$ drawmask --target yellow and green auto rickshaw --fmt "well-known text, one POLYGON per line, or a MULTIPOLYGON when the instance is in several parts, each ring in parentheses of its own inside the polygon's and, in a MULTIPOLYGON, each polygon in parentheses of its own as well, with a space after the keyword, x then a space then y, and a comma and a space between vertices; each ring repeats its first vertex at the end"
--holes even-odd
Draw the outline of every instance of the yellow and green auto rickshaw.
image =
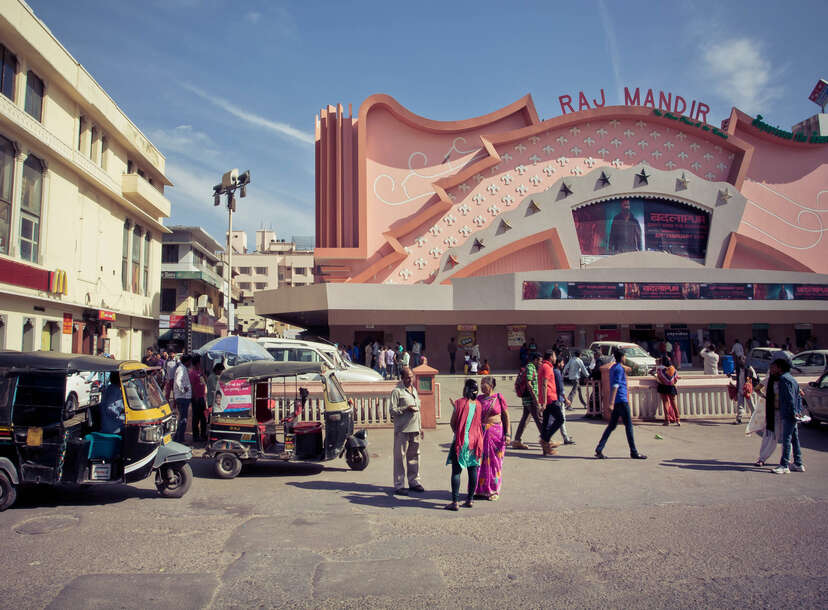
POLYGON ((156 486, 160 494, 167 497, 182 497, 190 487, 193 476, 189 462, 192 456, 190 448, 170 440, 177 423, 155 380, 154 370, 137 361, 118 361, 105 357, 49 352, 24 353, 12 351, 0 351, 0 511, 14 504, 18 486, 30 484, 53 485, 67 484, 98 485, 131 483, 142 480, 154 473, 156 486), (103 380, 103 389, 95 384, 87 401, 81 402, 67 400, 67 379, 80 372, 103 380), (105 424, 105 409, 111 408, 115 425, 111 430, 105 424))
POLYGON ((245 363, 226 369, 221 375, 208 430, 208 446, 203 456, 214 460, 215 473, 222 478, 233 478, 239 474, 244 464, 261 460, 322 462, 344 457, 352 470, 363 470, 369 462, 365 429, 354 432, 354 410, 334 373, 320 363, 260 361, 245 363), (323 421, 315 421, 314 415, 319 416, 323 421))

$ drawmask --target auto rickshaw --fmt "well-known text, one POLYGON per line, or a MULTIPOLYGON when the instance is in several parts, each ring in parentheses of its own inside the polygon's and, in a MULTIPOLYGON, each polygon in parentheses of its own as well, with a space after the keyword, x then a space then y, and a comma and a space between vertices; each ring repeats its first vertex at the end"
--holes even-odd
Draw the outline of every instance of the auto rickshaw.
POLYGON ((322 462, 344 457, 352 470, 363 470, 369 463, 366 432, 363 428, 354 434, 353 408, 334 373, 321 363, 283 362, 262 360, 245 363, 226 369, 221 375, 208 430, 208 446, 203 457, 214 460, 215 474, 221 478, 233 478, 239 474, 244 464, 263 459, 285 461, 322 462), (302 421, 305 409, 321 410, 324 424, 316 421, 302 421), (300 377, 313 377, 321 374, 321 381, 302 381, 314 390, 299 386, 300 377), (314 405, 308 404, 312 392, 314 405))
POLYGON ((152 369, 137 361, 118 361, 105 357, 49 352, 30 352, 0 351, 0 511, 15 503, 18 486, 28 484, 58 485, 69 484, 94 486, 138 482, 155 472, 155 484, 161 495, 167 497, 182 497, 190 487, 193 476, 189 462, 192 456, 190 448, 170 440, 177 423, 154 378, 152 369), (123 401, 124 418, 119 435, 103 433, 99 389, 86 406, 65 401, 67 378, 79 372, 95 374, 109 381, 113 372, 118 374, 121 392, 109 394, 123 401))

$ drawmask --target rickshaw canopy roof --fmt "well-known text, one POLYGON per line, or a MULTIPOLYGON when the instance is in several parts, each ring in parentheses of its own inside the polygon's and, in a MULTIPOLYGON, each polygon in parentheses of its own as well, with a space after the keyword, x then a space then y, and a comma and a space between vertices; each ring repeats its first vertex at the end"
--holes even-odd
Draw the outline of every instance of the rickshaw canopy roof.
POLYGON ((41 351, 29 352, 7 351, 0 351, 0 368, 37 371, 50 371, 71 373, 83 371, 98 372, 117 372, 125 369, 132 370, 145 366, 137 361, 126 360, 120 361, 104 357, 79 354, 69 354, 41 351))
POLYGON ((236 379, 249 379, 299 375, 308 374, 322 374, 325 367, 322 363, 314 362, 284 362, 261 360, 247 362, 231 367, 222 372, 219 379, 223 384, 236 379))

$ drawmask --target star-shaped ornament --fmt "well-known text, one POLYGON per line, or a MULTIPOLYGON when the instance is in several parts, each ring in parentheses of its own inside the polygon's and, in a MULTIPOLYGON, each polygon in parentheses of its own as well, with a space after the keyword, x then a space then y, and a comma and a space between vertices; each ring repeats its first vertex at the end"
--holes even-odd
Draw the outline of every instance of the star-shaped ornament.
POLYGON ((731 199, 733 195, 730 193, 728 189, 722 189, 724 190, 719 190, 718 195, 719 199, 723 202, 721 203, 726 203, 731 199))
POLYGON ((573 194, 574 192, 571 188, 566 182, 562 182, 562 185, 560 189, 559 193, 563 195, 563 197, 567 197, 573 194))
POLYGON ((610 177, 606 172, 602 171, 600 176, 598 180, 599 185, 602 187, 608 186, 611 184, 610 179, 610 177))
POLYGON ((646 172, 644 168, 642 168, 641 172, 635 175, 638 179, 639 183, 639 185, 643 184, 647 184, 648 186, 648 180, 650 176, 646 172))
POLYGON ((484 248, 485 246, 485 240, 481 238, 475 238, 473 245, 474 249, 480 250, 484 248))
POLYGON ((684 172, 683 172, 680 178, 677 179, 677 183, 678 187, 684 190, 688 189, 689 180, 686 176, 684 172))

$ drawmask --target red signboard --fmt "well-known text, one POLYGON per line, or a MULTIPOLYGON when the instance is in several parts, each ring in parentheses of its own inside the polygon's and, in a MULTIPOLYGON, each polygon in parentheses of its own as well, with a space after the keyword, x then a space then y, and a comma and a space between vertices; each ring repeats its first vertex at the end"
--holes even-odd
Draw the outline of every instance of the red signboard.
POLYGON ((73 330, 73 318, 71 313, 63 313, 63 319, 62 334, 67 334, 71 335, 73 330))
POLYGON ((38 290, 49 291, 50 285, 50 272, 13 261, 4 259, 0 259, 0 282, 22 287, 38 290))
POLYGON ((821 79, 817 82, 808 99, 821 106, 824 106, 828 101, 828 81, 821 79))
POLYGON ((103 310, 99 310, 98 315, 98 320, 111 321, 116 321, 116 316, 115 312, 103 310))

